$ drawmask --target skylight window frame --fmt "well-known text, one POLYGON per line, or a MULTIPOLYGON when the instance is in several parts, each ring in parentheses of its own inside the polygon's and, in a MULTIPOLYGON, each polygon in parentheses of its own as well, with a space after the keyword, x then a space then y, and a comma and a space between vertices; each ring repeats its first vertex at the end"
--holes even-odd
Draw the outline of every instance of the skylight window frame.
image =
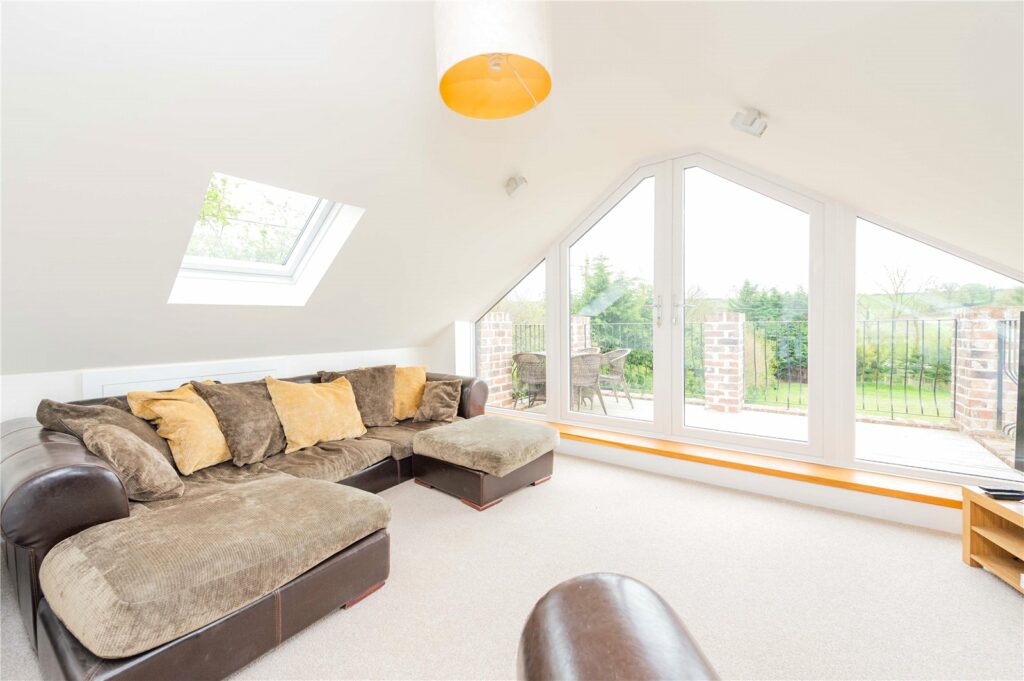
POLYGON ((308 217, 292 247, 284 264, 259 263, 191 255, 186 254, 183 258, 179 274, 189 277, 207 277, 243 279, 264 279, 269 278, 292 282, 296 281, 309 257, 340 210, 342 204, 317 197, 317 202, 308 217))

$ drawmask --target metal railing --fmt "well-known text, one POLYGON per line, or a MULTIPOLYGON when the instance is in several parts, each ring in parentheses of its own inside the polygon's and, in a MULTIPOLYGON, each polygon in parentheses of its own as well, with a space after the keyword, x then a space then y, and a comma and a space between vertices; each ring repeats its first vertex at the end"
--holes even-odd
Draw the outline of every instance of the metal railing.
POLYGON ((514 352, 543 352, 545 349, 545 324, 513 324, 513 340, 514 352))
POLYGON ((624 368, 625 379, 631 391, 643 395, 653 395, 654 362, 653 355, 653 327, 651 323, 609 323, 593 320, 591 324, 591 342, 603 352, 621 348, 630 348, 631 352, 627 357, 624 368))
POLYGON ((808 357, 807 352, 808 333, 806 320, 795 321, 751 321, 744 324, 744 377, 746 401, 780 407, 787 409, 807 408, 808 357))
POLYGON ((858 411, 871 414, 886 414, 891 418, 922 417, 952 420, 954 414, 955 392, 953 368, 956 364, 957 319, 889 319, 857 322, 857 389, 858 411))
MULTIPOLYGON (((857 321, 856 353, 857 369, 857 411, 864 414, 901 418, 952 419, 955 409, 954 367, 956 362, 957 320, 951 319, 902 319, 857 321)), ((744 323, 744 399, 748 404, 785 409, 801 410, 807 408, 808 340, 806 321, 749 321, 744 323)), ((626 364, 626 374, 631 390, 650 393, 653 385, 653 329, 650 323, 605 323, 594 321, 591 325, 591 343, 603 351, 626 347, 632 350, 626 364)), ((685 396, 689 398, 704 399, 704 323, 686 322, 683 335, 685 396)), ((544 350, 544 324, 516 324, 514 328, 515 352, 535 352, 544 350)), ((1011 364, 1012 344, 1019 336, 1009 330, 1016 320, 1008 320, 1005 324, 1006 347, 1000 346, 1011 364)))

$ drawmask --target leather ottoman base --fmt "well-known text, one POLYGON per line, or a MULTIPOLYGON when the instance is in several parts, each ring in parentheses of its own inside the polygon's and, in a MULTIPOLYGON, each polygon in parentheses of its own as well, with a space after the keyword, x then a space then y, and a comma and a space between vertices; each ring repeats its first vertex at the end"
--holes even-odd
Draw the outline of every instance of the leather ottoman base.
POLYGON ((38 655, 43 677, 47 679, 102 680, 222 679, 275 647, 283 641, 333 611, 353 604, 382 586, 389 574, 390 557, 389 536, 385 530, 379 530, 331 557, 270 594, 219 620, 147 652, 124 659, 101 659, 90 652, 63 626, 44 599, 40 604, 37 617, 38 655))
POLYGON ((547 480, 553 473, 553 451, 546 453, 503 477, 497 477, 489 474, 418 454, 413 455, 413 472, 418 484, 436 489, 457 497, 465 503, 479 510, 484 510, 500 502, 505 495, 527 486, 538 484, 547 480))

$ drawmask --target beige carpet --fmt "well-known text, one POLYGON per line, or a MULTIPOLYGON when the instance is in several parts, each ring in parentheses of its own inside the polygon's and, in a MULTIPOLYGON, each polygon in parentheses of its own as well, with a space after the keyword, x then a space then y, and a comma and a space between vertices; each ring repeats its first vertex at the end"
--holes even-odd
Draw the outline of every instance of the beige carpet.
MULTIPOLYGON (((723 677, 754 679, 1020 679, 1024 673, 1024 600, 996 578, 960 562, 960 538, 562 456, 552 482, 514 494, 482 514, 442 494, 408 483, 383 493, 393 506, 391 579, 383 589, 349 611, 338 611, 239 672, 244 679, 363 678, 485 679, 514 677, 518 633, 533 603, 558 581, 586 572, 613 571, 635 576, 657 589, 677 610, 723 677)), ((4 679, 35 679, 39 675, 17 614, 9 578, 4 575, 0 675, 4 679)))

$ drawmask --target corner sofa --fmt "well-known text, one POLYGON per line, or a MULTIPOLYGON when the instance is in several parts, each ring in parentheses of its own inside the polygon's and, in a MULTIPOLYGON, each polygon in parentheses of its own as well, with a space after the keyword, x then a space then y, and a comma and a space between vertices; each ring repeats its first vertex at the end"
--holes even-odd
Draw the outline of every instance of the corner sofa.
MULTIPOLYGON (((182 501, 164 509, 161 502, 146 504, 130 503, 123 483, 114 471, 74 436, 42 428, 34 418, 22 418, 0 423, 0 477, 3 507, 0 516, 6 566, 15 581, 22 620, 36 649, 45 679, 223 678, 334 610, 351 605, 382 586, 389 573, 390 546, 386 526, 390 513, 386 503, 371 495, 412 478, 412 440, 416 433, 442 423, 402 421, 395 426, 369 428, 364 436, 301 455, 277 455, 254 466, 238 468, 229 461, 189 476, 182 501), (87 530, 119 519, 132 518, 116 527, 125 543, 149 540, 158 555, 162 544, 151 536, 175 524, 166 522, 169 513, 177 513, 185 520, 201 508, 209 525, 227 517, 232 504, 247 505, 255 515, 250 522, 273 525, 280 536, 287 533, 287 523, 317 525, 330 536, 335 515, 339 525, 357 515, 364 524, 352 531, 355 543, 347 543, 343 531, 328 538, 345 547, 319 561, 293 579, 224 616, 155 647, 127 657, 99 657, 74 636, 51 608, 40 587, 40 567, 46 555, 65 539, 91 537, 87 530), (300 504, 305 498, 317 504, 316 512, 306 512, 300 504), (332 483, 363 490, 347 492, 332 483)), ((470 419, 483 413, 488 391, 486 383, 476 378, 427 373, 428 381, 462 380, 458 416, 470 419)), ((228 525, 225 542, 245 540, 246 524, 228 525)), ((314 374, 284 380, 301 383, 319 383, 314 374)), ((88 545, 88 550, 118 552, 98 541, 88 545)), ((76 598, 88 609, 90 595, 72 593, 61 596, 76 598)), ((178 617, 172 598, 165 604, 166 612, 178 617)), ((75 402, 81 405, 101 405, 106 398, 75 402)), ((59 588, 59 576, 45 575, 49 580, 59 588)), ((111 570, 120 567, 116 555, 111 557, 111 570)))

